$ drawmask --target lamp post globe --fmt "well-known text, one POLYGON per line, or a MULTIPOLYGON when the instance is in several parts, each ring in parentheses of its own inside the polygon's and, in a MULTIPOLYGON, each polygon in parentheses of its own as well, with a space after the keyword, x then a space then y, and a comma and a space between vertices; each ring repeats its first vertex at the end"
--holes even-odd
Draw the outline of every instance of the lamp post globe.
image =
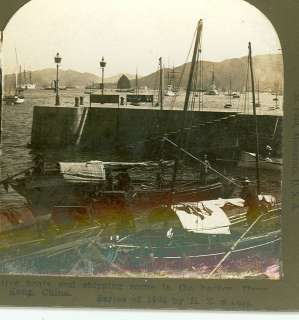
POLYGON ((105 61, 103 56, 100 62, 100 66, 102 71, 102 84, 101 82, 102 95, 104 95, 104 68, 105 68, 107 63, 105 61))
POLYGON ((58 106, 60 105, 59 88, 59 66, 62 60, 62 59, 58 52, 54 58, 54 62, 56 63, 56 83, 55 88, 56 94, 55 105, 58 106))

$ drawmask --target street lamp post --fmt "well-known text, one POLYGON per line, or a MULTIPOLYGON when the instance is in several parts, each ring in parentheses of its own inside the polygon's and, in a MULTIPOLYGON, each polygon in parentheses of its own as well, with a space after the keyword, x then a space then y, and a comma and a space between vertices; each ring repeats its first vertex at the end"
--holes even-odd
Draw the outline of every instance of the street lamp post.
POLYGON ((102 57, 102 60, 100 62, 100 66, 102 70, 102 82, 101 86, 102 88, 101 87, 102 91, 102 95, 104 95, 104 69, 106 66, 106 62, 104 61, 104 57, 102 57))
POLYGON ((59 64, 60 64, 62 59, 59 54, 60 53, 57 53, 54 59, 54 60, 56 64, 57 69, 56 72, 56 87, 55 85, 56 92, 56 96, 55 105, 58 106, 60 105, 59 88, 59 64))

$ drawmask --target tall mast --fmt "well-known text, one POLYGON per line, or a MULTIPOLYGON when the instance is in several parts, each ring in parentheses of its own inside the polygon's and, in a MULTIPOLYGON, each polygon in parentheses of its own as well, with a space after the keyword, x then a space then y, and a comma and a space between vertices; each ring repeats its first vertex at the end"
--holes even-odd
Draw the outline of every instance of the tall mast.
POLYGON ((258 124, 256 112, 255 95, 254 75, 253 72, 252 56, 251 43, 250 41, 248 46, 249 50, 249 60, 251 76, 252 95, 253 101, 253 111, 255 122, 256 145, 256 158, 255 156, 256 164, 256 172, 257 190, 257 194, 260 194, 260 183, 259 164, 259 143, 258 124))
POLYGON ((229 95, 230 99, 229 100, 231 105, 232 101, 232 83, 231 78, 230 76, 230 80, 229 84, 230 82, 229 95))
POLYGON ((24 74, 23 79, 23 83, 25 86, 27 82, 26 75, 26 71, 24 66, 23 76, 24 74))
POLYGON ((3 32, 1 29, 0 34, 0 144, 2 140, 2 129, 3 131, 2 124, 2 114, 3 100, 4 82, 3 69, 2 71, 3 65, 3 51, 2 53, 3 45, 3 32))
POLYGON ((192 84, 194 72, 196 61, 197 56, 200 42, 203 24, 202 20, 199 20, 197 27, 197 33, 195 41, 194 49, 193 54, 191 65, 188 82, 187 86, 185 99, 184 104, 184 113, 185 111, 184 120, 184 124, 185 126, 186 114, 186 113, 188 109, 190 95, 192 87, 192 84))
POLYGON ((138 71, 136 68, 136 95, 140 94, 139 93, 138 82, 138 71))
POLYGON ((22 67, 20 63, 19 68, 19 75, 18 84, 18 88, 21 86, 22 82, 22 67))
POLYGON ((260 103, 260 93, 259 80, 258 81, 258 86, 257 87, 258 95, 257 99, 258 97, 257 101, 258 99, 258 106, 260 103))
POLYGON ((19 73, 18 66, 19 66, 17 52, 16 48, 15 48, 16 64, 16 71, 15 76, 16 74, 15 79, 15 94, 17 94, 18 88, 18 71, 19 73))
MULTIPOLYGON (((198 24, 197 25, 197 32, 195 41, 193 54, 192 59, 189 76, 184 104, 184 112, 182 126, 182 133, 179 145, 182 145, 184 128, 186 127, 187 114, 189 102, 190 94, 191 92, 194 73, 197 58, 199 47, 201 36, 203 24, 202 20, 199 20, 198 24)), ((177 175, 178 167, 178 157, 176 157, 175 161, 173 174, 172 177, 172 190, 174 190, 177 175)))
POLYGON ((162 61, 162 57, 159 58, 160 75, 160 83, 159 87, 160 91, 160 97, 159 95, 160 101, 160 110, 163 110, 163 70, 162 61))
POLYGON ((175 91, 176 90, 176 86, 175 81, 176 83, 175 78, 175 72, 176 74, 174 65, 173 63, 172 74, 172 90, 175 91))
POLYGON ((168 68, 167 75, 167 89, 169 87, 171 79, 170 81, 170 69, 169 58, 168 56, 168 61, 167 70, 168 68))

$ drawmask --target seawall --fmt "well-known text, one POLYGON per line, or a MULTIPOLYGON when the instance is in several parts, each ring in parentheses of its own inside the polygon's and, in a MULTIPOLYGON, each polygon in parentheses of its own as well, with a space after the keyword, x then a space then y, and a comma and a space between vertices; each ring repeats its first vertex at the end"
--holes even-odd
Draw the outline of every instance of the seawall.
POLYGON ((32 146, 37 147, 55 146, 58 147, 66 146, 74 144, 79 133, 80 122, 83 114, 84 108, 80 107, 62 107, 34 106, 31 138, 31 142, 32 146))
MULTIPOLYGON (((96 107, 88 109, 84 107, 53 107, 35 106, 34 109, 31 142, 32 147, 60 147, 72 145, 79 141, 79 145, 87 149, 105 150, 113 152, 117 149, 130 153, 134 152, 146 155, 157 152, 159 144, 159 137, 167 132, 169 138, 180 143, 187 144, 189 149, 198 152, 208 152, 220 154, 225 150, 229 150, 239 146, 241 150, 255 151, 255 123, 253 115, 230 113, 232 112, 188 111, 185 123, 184 135, 178 133, 183 126, 184 114, 181 110, 165 110, 132 108, 96 107), (85 125, 82 127, 82 118, 85 125), (88 112, 84 117, 84 112, 88 112)), ((258 115, 258 122, 261 151, 265 145, 270 144, 276 154, 281 155, 282 116, 258 115)))

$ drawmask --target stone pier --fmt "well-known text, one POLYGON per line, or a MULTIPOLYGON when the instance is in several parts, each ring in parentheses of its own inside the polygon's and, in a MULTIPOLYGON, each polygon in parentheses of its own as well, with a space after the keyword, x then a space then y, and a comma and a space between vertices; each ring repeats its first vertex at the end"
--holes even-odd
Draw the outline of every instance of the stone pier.
MULTIPOLYGON (((148 145, 156 139, 166 133, 172 139, 177 141, 178 131, 182 127, 183 117, 183 112, 179 110, 164 110, 140 108, 94 107, 89 109, 85 107, 53 107, 35 106, 34 108, 31 143, 33 147, 61 147, 73 145, 77 143, 87 149, 112 151, 120 147, 127 148, 129 152, 139 150, 140 145, 148 145)), ((188 139, 188 148, 197 152, 203 151, 220 153, 225 149, 232 149, 238 146, 244 150, 255 152, 255 124, 253 115, 231 113, 233 112, 189 111, 186 122, 188 127, 193 130, 185 130, 185 135, 188 139)), ((261 150, 266 144, 270 144, 277 155, 281 155, 282 116, 266 115, 258 115, 258 121, 261 150)))

